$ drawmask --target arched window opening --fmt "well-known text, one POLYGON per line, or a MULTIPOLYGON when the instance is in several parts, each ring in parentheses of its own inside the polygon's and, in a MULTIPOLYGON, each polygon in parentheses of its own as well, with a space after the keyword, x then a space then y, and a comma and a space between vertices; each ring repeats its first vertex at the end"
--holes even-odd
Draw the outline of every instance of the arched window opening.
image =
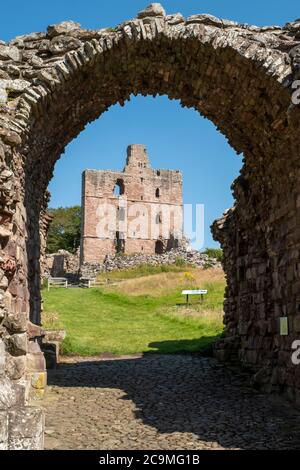
POLYGON ((119 196, 124 195, 125 191, 125 187, 124 182, 122 179, 118 179, 116 182, 114 189, 114 196, 119 196))
POLYGON ((159 198, 160 196, 160 192, 159 188, 157 188, 155 194, 156 198, 159 198))

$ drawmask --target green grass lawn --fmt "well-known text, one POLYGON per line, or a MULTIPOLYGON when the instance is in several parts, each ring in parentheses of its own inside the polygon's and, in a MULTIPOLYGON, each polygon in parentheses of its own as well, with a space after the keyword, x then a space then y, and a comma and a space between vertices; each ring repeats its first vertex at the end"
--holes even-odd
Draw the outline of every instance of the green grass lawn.
MULTIPOLYGON (((134 279, 129 275, 128 280, 119 285, 125 289, 131 288, 131 284, 144 291, 143 295, 132 295, 122 292, 119 286, 98 289, 51 289, 50 292, 43 291, 44 306, 43 323, 46 328, 62 328, 66 330, 67 337, 63 345, 64 354, 97 355, 102 353, 127 354, 146 352, 153 352, 172 353, 182 351, 197 351, 211 344, 222 331, 222 306, 224 291, 224 279, 212 282, 202 282, 201 288, 207 288, 209 292, 203 306, 194 302, 188 308, 176 305, 184 302, 181 292, 182 274, 175 272, 173 276, 172 284, 173 290, 167 290, 168 295, 161 295, 151 285, 147 293, 147 288, 151 275, 138 279, 134 279)), ((156 274, 152 281, 160 287, 170 274, 156 274)))

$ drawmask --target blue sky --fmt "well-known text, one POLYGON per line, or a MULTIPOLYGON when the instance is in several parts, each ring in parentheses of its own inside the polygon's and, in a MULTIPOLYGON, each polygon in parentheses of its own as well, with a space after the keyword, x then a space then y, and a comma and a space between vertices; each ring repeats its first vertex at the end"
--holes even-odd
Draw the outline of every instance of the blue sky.
MULTIPOLYGON (((153 98, 135 97, 123 108, 118 105, 113 107, 96 121, 88 126, 84 132, 68 146, 65 153, 56 165, 54 177, 50 185, 52 207, 80 204, 81 174, 85 168, 123 169, 127 144, 140 143, 146 144, 153 167, 181 169, 184 176, 184 202, 194 204, 202 202, 205 206, 205 246, 215 246, 210 233, 209 227, 213 220, 222 215, 223 211, 233 204, 230 185, 239 172, 241 160, 229 146, 224 138, 209 121, 203 119, 194 110, 181 108, 178 102, 171 101, 164 97, 153 98)), ((1 6, 0 29, 0 39, 8 41, 18 35, 45 30, 49 24, 71 19, 80 23, 84 28, 99 28, 113 26, 135 16, 142 9, 150 3, 144 0, 84 0, 51 0, 51 2, 14 0, 13 4, 4 1, 1 6)), ((253 0, 249 3, 238 0, 165 0, 162 4, 168 13, 180 12, 185 16, 197 13, 209 13, 217 16, 251 24, 261 25, 282 24, 300 17, 299 0, 253 0)))

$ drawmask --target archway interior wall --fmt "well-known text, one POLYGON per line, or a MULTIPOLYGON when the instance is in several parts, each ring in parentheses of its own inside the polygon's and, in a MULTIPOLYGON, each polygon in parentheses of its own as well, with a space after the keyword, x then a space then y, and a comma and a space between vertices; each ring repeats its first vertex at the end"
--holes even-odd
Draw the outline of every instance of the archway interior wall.
POLYGON ((297 38, 300 28, 297 22, 282 28, 274 27, 266 28, 248 27, 206 15, 196 15, 187 19, 179 15, 165 15, 163 11, 156 12, 151 10, 140 14, 138 19, 127 22, 113 30, 88 31, 71 22, 49 27, 48 32, 18 38, 7 45, 0 45, 0 79, 4 100, 0 117, 1 197, 0 346, 5 356, 0 369, 0 405, 7 424, 1 446, 37 448, 42 445, 42 416, 40 411, 24 408, 30 390, 37 396, 41 396, 45 378, 43 358, 38 347, 40 312, 40 281, 39 270, 41 217, 47 204, 46 190, 55 163, 66 145, 81 132, 86 124, 100 115, 116 102, 124 103, 132 94, 166 94, 171 98, 180 99, 184 106, 193 107, 216 124, 238 153, 244 153, 244 168, 234 185, 235 207, 213 225, 214 234, 221 241, 225 255, 224 266, 228 282, 225 305, 225 338, 218 344, 216 354, 224 360, 238 358, 257 373, 255 380, 263 379, 265 388, 282 387, 295 399, 299 394, 299 373, 290 364, 290 345, 299 330, 298 290, 300 273, 298 262, 300 243, 297 227, 299 215, 299 165, 298 160, 299 138, 299 110, 291 105, 289 87, 298 73, 297 38), (278 317, 288 315, 290 323, 290 335, 282 338, 278 332, 278 317), (20 429, 31 421, 31 434, 20 429))

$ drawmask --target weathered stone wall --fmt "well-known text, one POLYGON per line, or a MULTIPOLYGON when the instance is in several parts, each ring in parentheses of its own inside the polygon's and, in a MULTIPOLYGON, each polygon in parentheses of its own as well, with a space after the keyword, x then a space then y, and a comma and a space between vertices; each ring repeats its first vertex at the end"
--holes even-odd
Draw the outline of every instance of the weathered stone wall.
POLYGON ((46 254, 44 258, 44 263, 43 278, 51 277, 65 277, 71 281, 78 279, 80 257, 79 256, 79 250, 75 253, 71 253, 65 250, 60 250, 56 253, 46 254))
POLYGON ((50 213, 47 212, 48 203, 50 198, 50 194, 48 191, 45 195, 44 207, 41 211, 39 224, 40 230, 40 267, 41 279, 43 279, 48 271, 48 266, 46 253, 48 233, 53 217, 50 213))
POLYGON ((91 263, 100 262, 108 255, 121 251, 127 254, 142 252, 149 254, 156 252, 157 241, 163 252, 181 241, 183 234, 182 191, 182 177, 179 171, 152 169, 144 145, 133 144, 128 147, 126 165, 123 172, 96 170, 87 170, 83 173, 82 194, 83 221, 82 226, 81 263, 91 263), (119 247, 117 241, 117 232, 121 237, 119 247), (113 193, 118 185, 120 194, 113 193))
POLYGON ((299 127, 300 117, 299 106, 292 104, 293 81, 300 78, 300 22, 289 23, 283 27, 258 27, 240 24, 206 15, 194 15, 186 19, 181 14, 167 15, 161 7, 155 6, 140 13, 136 19, 125 22, 112 30, 86 30, 71 22, 50 26, 46 32, 19 37, 9 43, 0 43, 0 300, 0 405, 4 426, 1 432, 2 447, 19 448, 38 447, 42 445, 40 430, 41 416, 38 412, 30 426, 22 431, 12 424, 24 425, 34 413, 27 408, 29 388, 35 371, 43 368, 37 340, 40 320, 40 261, 41 245, 39 225, 46 191, 55 163, 68 143, 82 131, 87 123, 95 119, 117 102, 123 105, 131 94, 155 95, 164 93, 171 99, 179 99, 183 106, 192 107, 215 124, 236 151, 244 154, 244 166, 234 186, 235 206, 214 227, 214 234, 221 241, 225 255, 224 264, 227 280, 225 311, 225 340, 219 344, 218 355, 223 358, 238 358, 255 372, 255 379, 267 389, 283 390, 299 404, 300 390, 300 368, 291 363, 291 344, 299 336, 300 300, 300 274, 299 189, 300 175, 299 154, 300 142, 299 127), (289 322, 289 335, 279 335, 278 319, 287 315, 289 322))
POLYGON ((209 268, 221 268, 221 263, 214 258, 195 250, 180 248, 177 249, 172 249, 162 254, 153 254, 137 253, 130 255, 107 255, 102 263, 84 263, 80 268, 80 276, 83 278, 95 278, 99 272, 109 272, 117 270, 124 270, 133 268, 142 265, 160 266, 173 264, 184 263, 196 267, 204 269, 209 268))
MULTIPOLYGON (((0 449, 40 449, 43 445, 43 434, 44 420, 42 411, 37 408, 27 406, 31 398, 41 397, 46 379, 44 358, 39 348, 38 339, 41 335, 41 328, 30 321, 29 278, 28 262, 30 258, 28 254, 27 220, 25 205, 25 177, 21 154, 16 150, 16 146, 20 145, 21 140, 17 133, 6 128, 2 119, 0 130, 0 259, 0 416, 0 449)), ((9 119, 10 114, 7 109, 0 116, 9 119)), ((39 240, 39 225, 36 225, 36 240, 39 240)))

